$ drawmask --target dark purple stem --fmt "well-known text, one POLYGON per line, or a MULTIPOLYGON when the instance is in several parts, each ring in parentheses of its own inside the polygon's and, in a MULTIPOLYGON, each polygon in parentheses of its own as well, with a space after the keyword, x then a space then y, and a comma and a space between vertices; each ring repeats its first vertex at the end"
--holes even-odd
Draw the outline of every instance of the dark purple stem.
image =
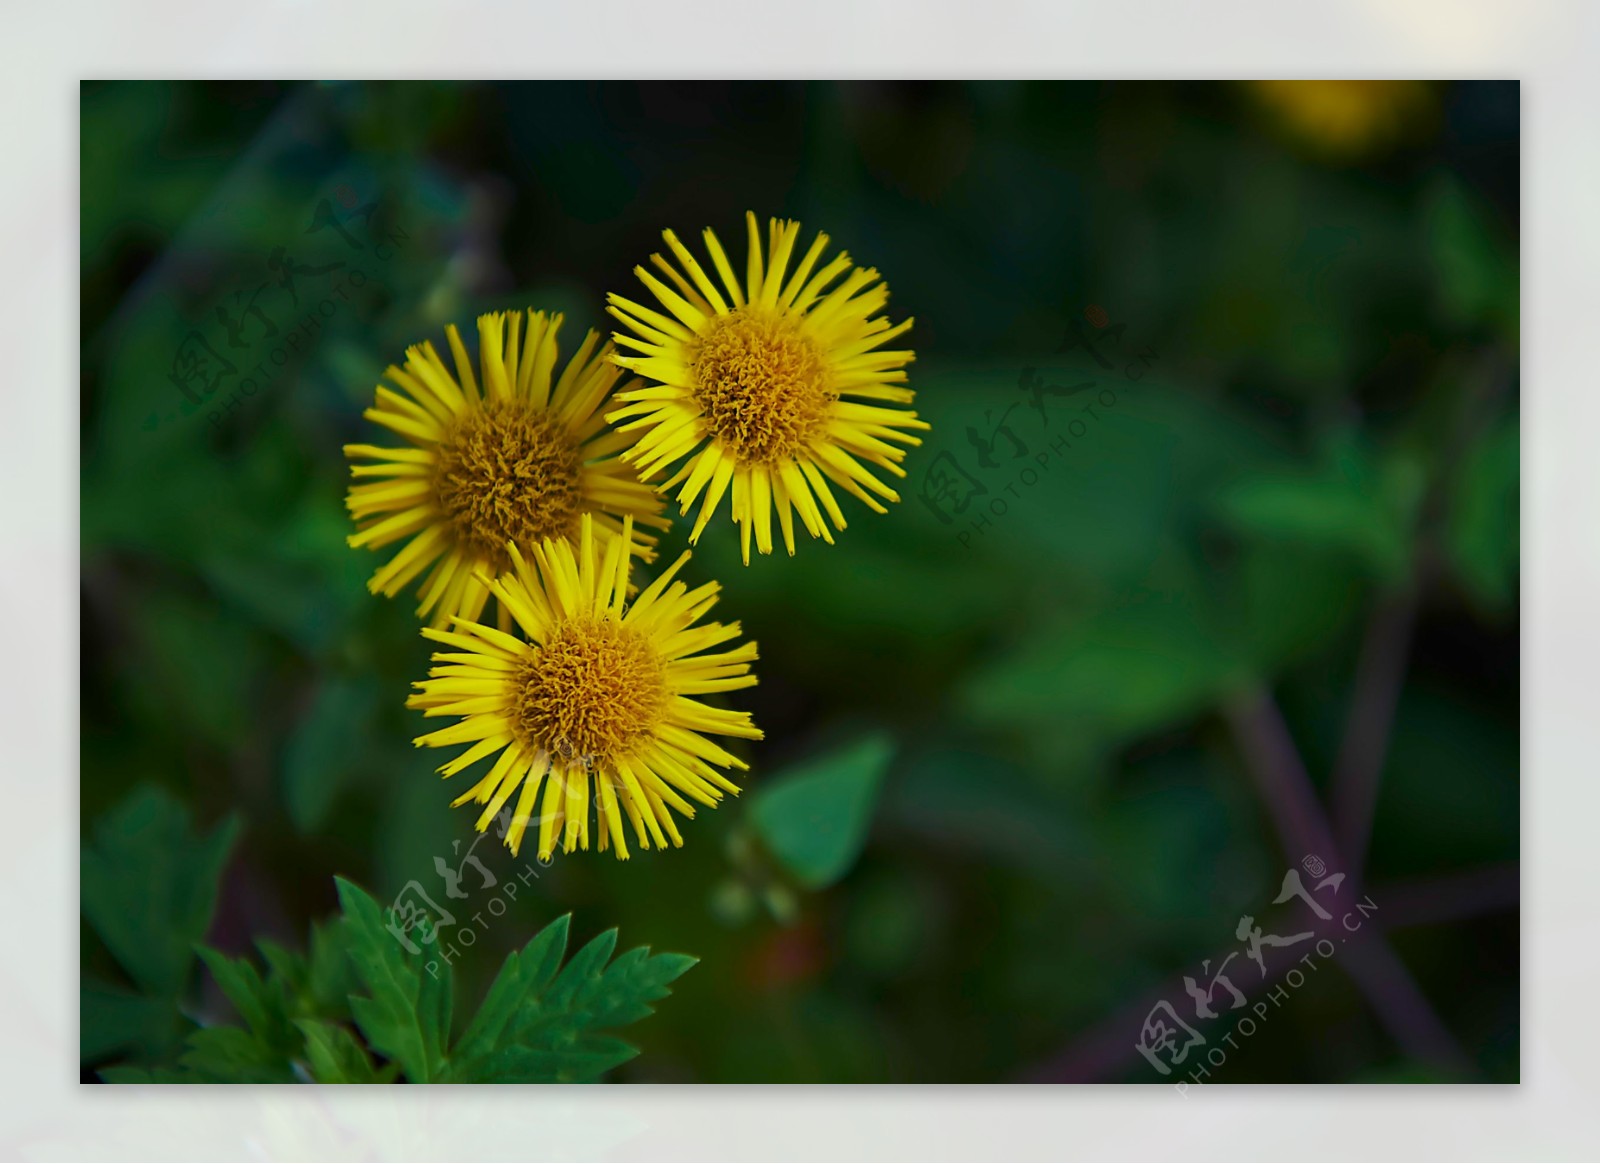
POLYGON ((1418 604, 1418 589, 1414 584, 1381 601, 1369 625, 1361 650, 1346 728, 1333 774, 1331 799, 1337 838, 1352 871, 1364 869, 1392 725, 1404 680, 1418 604))
MULTIPOLYGON (((1451 922, 1518 907, 1518 866, 1513 863, 1439 877, 1388 885, 1370 891, 1373 902, 1380 904, 1369 920, 1385 932, 1451 922)), ((1024 1079, 1031 1082, 1075 1083, 1105 1081, 1139 1061, 1135 1046, 1138 1030, 1152 1007, 1164 999, 1184 997, 1182 979, 1175 978, 1158 991, 1136 1001, 1084 1033, 1062 1052, 1034 1068, 1024 1079)), ((1273 985, 1297 963, 1283 958, 1269 963, 1266 975, 1255 988, 1273 985)), ((1211 960, 1217 965, 1237 946, 1218 951, 1211 960)), ((1338 956, 1342 961, 1359 947, 1347 946, 1338 956)))
POLYGON ((1520 867, 1513 861, 1451 874, 1386 885, 1382 891, 1381 904, 1386 929, 1439 924, 1475 917, 1489 911, 1517 909, 1520 903, 1520 867))
MULTIPOLYGON (((1361 870, 1345 860, 1321 809, 1315 791, 1275 701, 1264 689, 1257 689, 1228 702, 1224 710, 1262 799, 1271 813, 1281 841, 1291 860, 1317 854, 1333 868, 1346 871, 1351 893, 1360 893, 1361 870)), ((1456 1074, 1467 1070, 1469 1062, 1386 939, 1375 935, 1351 947, 1346 967, 1390 1033, 1410 1055, 1456 1074)))
POLYGON ((1333 868, 1345 871, 1352 881, 1359 881, 1359 872, 1338 859, 1339 850, 1296 747, 1272 697, 1262 689, 1254 689, 1225 703, 1223 711, 1246 761, 1246 767, 1270 815, 1288 857, 1296 863, 1309 854, 1320 856, 1333 868))

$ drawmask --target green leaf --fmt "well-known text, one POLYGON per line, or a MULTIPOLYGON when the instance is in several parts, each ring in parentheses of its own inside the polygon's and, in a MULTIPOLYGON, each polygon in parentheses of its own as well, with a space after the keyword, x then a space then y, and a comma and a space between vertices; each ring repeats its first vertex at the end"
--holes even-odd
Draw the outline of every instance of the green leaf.
POLYGON ((300 1040, 290 1019, 290 983, 279 977, 264 979, 257 968, 246 958, 231 959, 214 950, 201 946, 198 952, 225 995, 233 1005, 266 1054, 285 1064, 299 1052, 300 1040))
POLYGON ((863 847, 880 786, 894 751, 893 741, 884 733, 874 733, 777 774, 753 796, 749 816, 768 849, 798 881, 809 888, 820 889, 839 881, 852 866, 863 847))
POLYGON ((206 542, 194 551, 194 565, 217 593, 257 625, 276 631, 313 657, 327 657, 347 633, 366 593, 362 582, 368 571, 364 563, 352 562, 346 542, 348 516, 338 499, 340 488, 335 479, 315 478, 292 508, 261 514, 270 528, 266 536, 206 542))
POLYGON ((447 958, 427 958, 420 974, 417 1008, 418 1020, 423 1032, 425 1046, 437 1056, 438 1064, 430 1073, 436 1075, 442 1070, 443 1060, 449 1049, 453 1012, 453 974, 451 961, 447 958))
POLYGON ((307 964, 306 997, 310 1009, 316 1013, 327 1015, 348 1012, 348 997, 358 986, 353 964, 348 954, 347 928, 337 921, 319 924, 313 922, 307 964))
POLYGON ((1307 543, 1262 540, 1241 546, 1228 599, 1238 633, 1234 640, 1261 674, 1271 674, 1330 647, 1365 614, 1370 576, 1364 565, 1351 555, 1332 556, 1307 543))
POLYGON ((267 664, 269 643, 257 629, 220 604, 202 601, 167 590, 156 590, 137 596, 130 648, 120 670, 130 706, 151 723, 205 741, 227 755, 239 750, 261 723, 249 710, 256 704, 257 685, 267 664))
POLYGON ((1237 638, 1203 590, 1186 574, 1178 574, 1160 589, 1134 595, 1112 609, 1038 629, 990 664, 974 669, 958 695, 959 705, 978 728, 1009 728, 1035 748, 1052 747, 1059 758, 1050 764, 1056 784, 1085 786, 1084 774, 1096 772, 1102 753, 1161 726, 1182 722, 1206 710, 1249 669, 1238 654, 1237 638))
POLYGON ((296 952, 285 949, 269 939, 258 939, 256 945, 261 952, 270 972, 292 996, 304 996, 308 991, 309 968, 305 957, 296 952))
POLYGON ((507 958, 477 1013, 463 1036, 458 1049, 459 1055, 469 1058, 487 1054, 493 1047, 524 996, 536 995, 546 989, 557 973, 566 949, 571 918, 569 913, 548 925, 519 952, 512 952, 507 958))
POLYGON ((289 1002, 289 1013, 296 1017, 313 1017, 333 1020, 349 1017, 349 994, 359 987, 346 952, 342 925, 335 922, 327 924, 312 923, 308 956, 285 949, 270 940, 260 939, 257 944, 274 978, 280 983, 289 1002))
POLYGON ((205 1081, 194 1078, 190 1073, 178 1068, 145 1068, 128 1065, 118 1065, 100 1069, 99 1074, 105 1082, 112 1084, 192 1083, 205 1081))
POLYGON ((121 1065, 102 1069, 100 1075, 109 1083, 287 1083, 296 1081, 291 1065, 275 1052, 266 1047, 251 1033, 237 1027, 219 1026, 192 1031, 176 1067, 163 1066, 148 1068, 121 1065))
POLYGON ((282 1056, 253 1033, 236 1027, 218 1026, 195 1031, 189 1037, 186 1050, 179 1062, 181 1067, 191 1074, 193 1082, 246 1083, 282 1083, 295 1081, 292 1068, 282 1056))
POLYGON ((565 916, 547 926, 519 952, 509 955, 453 1059, 448 1079, 453 1082, 588 1082, 637 1055, 637 1050, 606 1030, 636 1022, 654 1012, 651 1004, 670 994, 669 985, 697 961, 676 953, 651 956, 646 947, 633 949, 606 965, 616 943, 617 931, 609 930, 589 942, 559 973, 571 919, 565 916))
POLYGON ((307 1060, 316 1083, 368 1083, 387 1082, 393 1075, 393 1064, 381 1072, 375 1069, 365 1049, 348 1028, 334 1024, 312 1019, 296 1020, 296 1025, 304 1035, 307 1060))
POLYGON ((367 726, 377 702, 375 685, 370 681, 333 677, 321 683, 307 712, 293 730, 285 749, 283 775, 284 798, 291 820, 300 832, 307 835, 323 828, 340 788, 341 779, 354 770, 367 749, 367 726))
POLYGON ((1519 506, 1520 468, 1519 423, 1514 416, 1483 436, 1468 453, 1457 480, 1454 501, 1446 521, 1445 548, 1456 575, 1475 600, 1489 610, 1504 610, 1515 590, 1519 564, 1519 506))
POLYGON ((563 1046, 545 1048, 534 1045, 515 1045, 497 1050, 486 1060, 472 1066, 476 1077, 465 1081, 500 1083, 579 1083, 596 1081, 606 1073, 638 1056, 637 1049, 620 1039, 602 1035, 586 1035, 563 1046))
MULTIPOLYGON (((453 982, 449 963, 407 951, 389 928, 376 901, 353 883, 335 878, 344 918, 340 925, 313 929, 310 956, 300 956, 266 940, 259 943, 268 971, 200 946, 200 954, 247 1027, 214 1026, 191 1032, 175 1067, 119 1065, 101 1073, 112 1082, 289 1082, 308 1073, 316 1082, 388 1082, 401 1075, 409 1082, 581 1082, 595 1080, 638 1052, 610 1032, 645 1018, 695 958, 673 954, 651 956, 643 946, 612 960, 618 934, 612 928, 592 940, 563 967, 571 916, 550 923, 520 951, 509 956, 457 1048, 450 1049, 453 982), (348 1011, 335 1007, 328 993, 344 980, 334 963, 349 963, 360 993, 348 996, 348 1011), (344 1023, 350 1014, 366 1045, 344 1023), (375 1069, 373 1051, 391 1061, 375 1069)), ((138 998, 101 989, 106 1008, 139 1003, 138 998)))
POLYGON ((203 838, 193 832, 188 810, 165 790, 148 786, 135 792, 97 824, 92 843, 85 845, 81 855, 81 903, 86 919, 129 975, 148 995, 176 999, 184 989, 194 957, 194 946, 209 929, 216 901, 217 883, 238 831, 238 822, 231 817, 203 838))
MULTIPOLYGON (((301 1057, 303 1038, 289 1017, 292 980, 276 972, 266 979, 249 959, 233 959, 201 945, 196 948, 223 992, 246 1023, 246 1029, 221 1024, 191 1032, 174 1073, 162 1069, 149 1076, 114 1069, 104 1075, 113 1082, 266 1083, 295 1081, 293 1061, 301 1057)), ((283 952, 272 946, 277 955, 268 965, 284 966, 283 952)))
POLYGON ((1514 346, 1517 342, 1520 311, 1520 284, 1515 241, 1496 229, 1487 207, 1479 202, 1454 178, 1440 178, 1425 207, 1427 236, 1435 271, 1439 302, 1448 321, 1460 325, 1483 322, 1494 325, 1514 346))
POLYGON ((405 950, 393 932, 384 923, 380 907, 366 892, 342 878, 335 879, 343 911, 349 955, 367 995, 351 997, 352 1014, 371 1047, 397 1062, 408 1080, 417 1083, 431 1082, 441 1073, 448 1038, 450 977, 448 961, 440 960, 444 973, 426 973, 418 966, 421 959, 405 950))
POLYGON ((1398 455, 1380 463, 1364 446, 1344 436, 1336 438, 1319 468, 1258 473, 1246 476, 1220 494, 1218 502, 1222 517, 1239 532, 1259 542, 1294 543, 1328 551, 1352 554, 1381 580, 1398 581, 1409 567, 1412 529, 1423 480, 1419 466, 1398 455))
POLYGON ((80 987, 80 1058, 87 1062, 100 1060, 118 1052, 126 1052, 140 1059, 159 1061, 178 1047, 189 1023, 181 1017, 173 999, 152 997, 129 991, 85 976, 80 987))

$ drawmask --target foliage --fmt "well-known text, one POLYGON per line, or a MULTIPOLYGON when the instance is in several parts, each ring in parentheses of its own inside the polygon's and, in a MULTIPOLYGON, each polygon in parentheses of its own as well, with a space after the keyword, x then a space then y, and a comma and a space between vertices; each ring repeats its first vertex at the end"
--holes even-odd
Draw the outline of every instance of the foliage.
POLYGON ((571 914, 558 918, 506 959, 480 1008, 457 1039, 452 1038, 454 984, 451 959, 406 949, 393 922, 365 890, 336 878, 342 920, 313 929, 305 956, 263 939, 257 943, 262 961, 229 957, 197 941, 208 928, 218 872, 237 828, 229 825, 204 838, 192 836, 183 809, 161 793, 146 789, 102 824, 96 848, 85 852, 85 910, 109 947, 124 950, 131 921, 161 925, 160 933, 192 935, 193 950, 166 948, 126 963, 145 995, 115 994, 105 985, 85 985, 83 1029, 128 1032, 119 1042, 84 1048, 86 1059, 123 1047, 144 1051, 140 1063, 106 1067, 99 1072, 109 1082, 286 1083, 592 1082, 639 1053, 611 1032, 644 1019, 696 959, 635 948, 614 959, 617 930, 603 932, 566 960, 571 914), (190 1028, 180 1050, 149 1038, 179 1005, 196 952, 244 1026, 210 1023, 190 1028), (186 895, 169 917, 148 910, 139 920, 121 915, 117 886, 153 885, 159 892, 182 873, 186 895), (113 998, 119 998, 127 1020, 118 1029, 113 998))
POLYGON ((178 1004, 187 987, 193 960, 192 946, 207 933, 215 907, 217 882, 239 830, 232 818, 203 837, 193 834, 189 811, 166 790, 149 786, 137 791, 100 822, 80 858, 82 910, 86 921, 132 983, 134 991, 89 975, 82 981, 82 1054, 88 1059, 129 1048, 151 1056, 170 1046, 186 1027, 178 1004))
POLYGON ((892 755, 892 743, 878 732, 809 761, 778 772, 754 795, 750 815, 757 833, 781 863, 809 889, 821 889, 843 878, 862 849, 878 791, 892 755))

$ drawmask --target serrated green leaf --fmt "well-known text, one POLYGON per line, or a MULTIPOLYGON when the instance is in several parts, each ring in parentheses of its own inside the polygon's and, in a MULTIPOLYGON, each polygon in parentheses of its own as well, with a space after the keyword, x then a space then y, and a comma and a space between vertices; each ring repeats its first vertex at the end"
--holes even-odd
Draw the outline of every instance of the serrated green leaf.
MULTIPOLYGON (((470 1060, 489 1054, 515 1009, 529 990, 525 977, 525 953, 513 952, 508 955, 478 1011, 468 1026, 456 1050, 457 1057, 470 1060)), ((539 938, 550 932, 551 927, 546 927, 539 938)))
POLYGON ((764 784, 752 798, 749 816, 768 849, 803 885, 816 890, 837 882, 852 866, 864 844, 877 793, 893 753, 893 742, 883 733, 875 733, 779 773, 764 784))
POLYGON ((452 981, 449 965, 406 952, 390 930, 377 903, 357 885, 335 878, 344 918, 338 929, 313 929, 311 955, 305 959, 265 940, 259 944, 270 971, 265 977, 255 964, 200 947, 200 956, 248 1027, 214 1026, 191 1033, 176 1068, 115 1067, 104 1076, 122 1082, 284 1082, 307 1070, 317 1082, 386 1082, 401 1074, 410 1082, 591 1082, 638 1052, 611 1031, 645 1018, 696 959, 677 954, 651 955, 646 947, 632 949, 611 961, 618 937, 614 928, 599 934, 563 966, 571 915, 550 923, 520 951, 509 956, 458 1047, 451 1049, 452 981), (304 1010, 316 1004, 316 981, 334 982, 333 961, 349 961, 362 994, 349 996, 350 1013, 366 1045, 339 1022, 304 1010), (376 1069, 369 1048, 391 1061, 376 1069))
POLYGON ((579 1083, 596 1081, 606 1072, 636 1057, 639 1051, 621 1039, 611 1036, 588 1036, 568 1047, 547 1050, 520 1046, 500 1048, 482 1063, 477 1081, 488 1083, 579 1083))
POLYGON ((259 1031, 270 1025, 271 1002, 265 997, 266 987, 259 971, 245 959, 233 960, 215 950, 202 945, 197 947, 197 952, 206 965, 219 986, 249 1028, 259 1031))
POLYGON ((617 930, 613 928, 598 935, 583 947, 573 957, 551 985, 545 996, 546 1005, 555 1008, 566 1008, 578 998, 581 993, 600 977, 615 948, 617 937, 617 930))
POLYGON ((358 986, 353 965, 347 951, 346 927, 337 922, 313 923, 307 959, 307 996, 312 1010, 323 1015, 348 1013, 348 997, 358 986))
POLYGON ((203 837, 195 835, 187 809, 164 789, 145 787, 134 792, 96 825, 92 842, 81 853, 81 907, 85 917, 135 983, 152 996, 176 999, 186 984, 194 957, 193 944, 204 937, 214 912, 218 880, 239 829, 237 819, 229 818, 203 837))
POLYGON ((425 1043, 441 1065, 449 1049, 453 1010, 453 970, 450 958, 425 958, 419 979, 420 984, 417 1009, 418 1019, 424 1034, 425 1043))
POLYGON ((288 993, 295 996, 303 995, 308 991, 309 969, 306 958, 297 952, 288 950, 269 939, 258 939, 256 943, 272 975, 281 982, 288 993))
POLYGON ((482 1004, 464 1034, 457 1049, 457 1055, 469 1059, 489 1053, 524 996, 540 994, 554 980, 566 951, 571 915, 566 914, 544 927, 523 949, 508 956, 482 1004))
POLYGON ((299 1049, 300 1041, 290 1020, 289 984, 280 978, 264 979, 257 968, 247 959, 231 959, 214 950, 200 946, 198 952, 225 995, 233 1005, 262 1049, 263 1056, 286 1065, 299 1049))
POLYGON ((571 913, 561 916, 541 930, 521 953, 523 971, 528 988, 535 991, 543 991, 554 981, 566 953, 569 938, 571 918, 571 913))
POLYGON ((341 924, 313 924, 310 931, 309 954, 289 950, 267 939, 258 939, 257 945, 270 971, 271 979, 282 988, 287 1012, 293 1018, 316 1018, 333 1021, 347 1020, 350 1016, 349 994, 359 988, 343 943, 341 924))
POLYGON ((443 1066, 446 1033, 439 1029, 440 1014, 448 1021, 448 1008, 439 1003, 436 986, 429 989, 427 1014, 422 1013, 424 973, 384 923, 379 905, 363 890, 342 878, 335 879, 345 919, 348 953, 367 995, 351 997, 352 1014, 371 1047, 397 1062, 408 1080, 419 1084, 433 1081, 443 1066))
POLYGON ((638 1053, 633 1047, 607 1031, 645 1018, 654 1011, 650 1004, 670 994, 669 985, 696 961, 677 953, 652 956, 644 946, 629 951, 606 965, 616 943, 616 930, 608 930, 585 945, 563 969, 559 963, 566 946, 570 917, 564 916, 544 928, 521 952, 510 954, 452 1059, 448 1078, 453 1082, 590 1082, 638 1053))
POLYGON ((243 1083, 281 1083, 294 1081, 293 1069, 275 1050, 267 1046, 253 1033, 236 1027, 222 1026, 201 1029, 190 1034, 179 1066, 191 1075, 194 1082, 243 1083))
POLYGON ((694 965, 698 960, 688 955, 674 954, 649 955, 648 948, 638 947, 617 959, 603 980, 592 1011, 592 1021, 596 1026, 615 1027, 632 1024, 654 1013, 651 1004, 670 994, 668 985, 694 965))
POLYGON ((386 1082, 391 1071, 380 1072, 375 1069, 365 1049, 348 1028, 314 1019, 302 1019, 295 1022, 304 1037, 307 1060, 314 1080, 319 1083, 369 1083, 386 1082))

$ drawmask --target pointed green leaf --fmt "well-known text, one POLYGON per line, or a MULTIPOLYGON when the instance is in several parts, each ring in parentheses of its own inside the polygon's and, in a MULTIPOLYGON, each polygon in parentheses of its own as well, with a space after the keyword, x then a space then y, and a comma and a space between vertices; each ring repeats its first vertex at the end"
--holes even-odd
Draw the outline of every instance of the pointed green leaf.
POLYGON ((216 981, 267 1055, 285 1065, 299 1052, 300 1040, 290 1020, 289 984, 280 978, 263 979, 258 969, 247 959, 231 959, 214 950, 199 945, 198 951, 216 981))
POLYGON ((672 953, 650 956, 647 948, 639 947, 618 959, 606 975, 592 1012, 593 1024, 603 1027, 619 1027, 639 1021, 653 1013, 652 1003, 670 995, 668 985, 698 962, 693 956, 672 953))
POLYGON ((296 1020, 296 1025, 304 1035, 307 1060, 314 1080, 319 1083, 373 1083, 386 1081, 383 1074, 375 1069, 366 1051, 350 1030, 344 1027, 314 1019, 296 1020))
POLYGON ((443 957, 428 957, 423 960, 419 978, 418 1019, 424 1034, 425 1043, 437 1062, 442 1062, 449 1050, 453 1007, 453 972, 451 960, 443 957))
POLYGON ((282 1083, 295 1081, 292 1069, 284 1058, 252 1033, 236 1027, 221 1026, 197 1030, 189 1036, 185 1053, 180 1057, 179 1066, 190 1074, 193 1082, 250 1083, 282 1083))
POLYGON ((636 1057, 638 1050, 622 1040, 611 1036, 588 1036, 580 1042, 560 1049, 544 1049, 522 1046, 512 1046, 498 1050, 480 1066, 480 1073, 475 1081, 489 1083, 578 1083, 595 1081, 608 1071, 636 1057))
POLYGON ((1281 471, 1258 471, 1241 477, 1222 492, 1218 500, 1221 517, 1243 535, 1265 543, 1295 543, 1331 552, 1353 555, 1381 580, 1398 581, 1409 567, 1412 531, 1422 483, 1421 468, 1400 455, 1383 460, 1349 434, 1339 434, 1324 452, 1322 464, 1308 469, 1299 466, 1281 471))
POLYGON ((368 996, 352 996, 350 1005, 357 1024, 372 1047, 397 1062, 408 1080, 415 1083, 432 1082, 442 1067, 445 1047, 438 1024, 441 1013, 448 1021, 448 1010, 439 1000, 436 985, 428 990, 428 1015, 422 1014, 424 972, 385 924, 378 904, 360 888, 341 878, 335 879, 344 914, 348 952, 368 996))
POLYGON ((84 846, 81 856, 81 900, 84 916, 132 979, 148 994, 175 999, 184 989, 194 957, 193 944, 206 936, 214 910, 218 880, 238 831, 238 822, 230 818, 202 838, 194 833, 188 810, 166 790, 148 786, 133 793, 96 826, 92 842, 84 846))
POLYGON ((630 951, 606 965, 616 943, 616 930, 608 930, 585 945, 563 969, 559 963, 567 941, 570 917, 564 916, 541 931, 522 951, 508 957, 477 1016, 473 1019, 452 1061, 448 1078, 456 1082, 591 1082, 637 1053, 633 1047, 606 1032, 649 1016, 652 1003, 668 995, 668 985, 696 962, 694 958, 673 954, 651 956, 644 946, 630 951))
POLYGON ((885 733, 875 733, 777 774, 752 796, 750 818, 768 849, 801 884, 816 890, 840 880, 854 863, 863 847, 880 786, 893 754, 893 743, 885 733))
POLYGON ((566 949, 571 917, 568 913, 546 926, 520 951, 508 955, 485 1000, 465 1032, 457 1049, 458 1056, 469 1059, 488 1054, 515 1010, 527 996, 535 996, 547 988, 558 972, 566 949))
POLYGON ((358 985, 347 949, 346 927, 338 922, 328 923, 313 923, 307 960, 307 995, 312 1009, 323 1015, 347 1013, 349 996, 358 985))
POLYGON ((571 914, 567 913, 545 927, 522 951, 523 972, 529 989, 539 991, 546 989, 554 980, 566 955, 570 932, 571 914))
POLYGON ((216 982, 250 1029, 260 1031, 271 1025, 271 1002, 266 997, 266 986, 259 972, 245 959, 233 960, 217 951, 197 944, 197 952, 207 966, 216 982))
POLYGON ((296 952, 288 950, 269 939, 262 938, 255 941, 272 975, 281 983, 289 994, 296 996, 305 994, 308 988, 309 970, 306 958, 296 952))
POLYGON ((599 978, 617 943, 617 930, 612 928, 595 937, 578 952, 556 978, 545 995, 545 1004, 553 1008, 566 1009, 599 978))
POLYGON ((300 832, 310 834, 320 829, 326 821, 344 778, 355 769, 366 748, 368 725, 377 702, 375 685, 369 680, 334 677, 325 681, 318 689, 306 713, 295 727, 286 746, 283 764, 284 798, 291 820, 300 832))

